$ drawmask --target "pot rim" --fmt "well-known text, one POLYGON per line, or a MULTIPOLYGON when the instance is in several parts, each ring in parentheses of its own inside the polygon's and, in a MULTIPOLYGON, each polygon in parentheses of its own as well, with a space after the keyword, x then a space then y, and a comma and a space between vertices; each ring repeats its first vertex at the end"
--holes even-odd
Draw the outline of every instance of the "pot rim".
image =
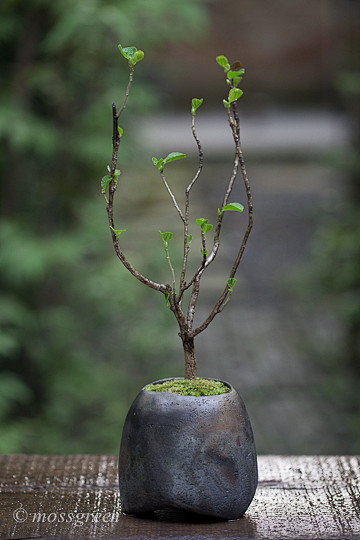
POLYGON ((202 396, 191 396, 180 394, 173 392, 169 392, 163 391, 165 392, 159 391, 161 392, 150 390, 146 390, 146 387, 150 385, 160 384, 161 383, 174 380, 185 380, 185 377, 179 377, 175 376, 173 377, 165 378, 154 381, 147 384, 140 390, 152 394, 170 394, 174 396, 178 396, 186 398, 218 398, 221 396, 228 396, 232 393, 236 391, 232 384, 228 382, 218 378, 212 377, 200 377, 201 379, 212 380, 216 382, 220 382, 226 386, 230 389, 230 391, 222 394, 218 394, 202 396))

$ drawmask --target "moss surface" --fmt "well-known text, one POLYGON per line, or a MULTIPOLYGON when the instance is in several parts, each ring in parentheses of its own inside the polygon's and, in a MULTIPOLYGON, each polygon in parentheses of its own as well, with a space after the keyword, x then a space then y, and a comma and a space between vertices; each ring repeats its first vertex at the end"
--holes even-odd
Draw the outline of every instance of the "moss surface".
POLYGON ((230 392, 230 388, 219 381, 199 378, 195 380, 183 379, 173 379, 160 383, 147 385, 144 390, 159 392, 168 392, 191 396, 206 396, 223 394, 230 392))

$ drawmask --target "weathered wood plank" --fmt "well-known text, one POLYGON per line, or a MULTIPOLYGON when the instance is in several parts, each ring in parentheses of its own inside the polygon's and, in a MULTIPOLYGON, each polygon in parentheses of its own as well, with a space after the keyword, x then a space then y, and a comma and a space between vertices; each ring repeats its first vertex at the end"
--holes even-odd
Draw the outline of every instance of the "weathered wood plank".
POLYGON ((11 456, 0 456, 0 538, 7 538, 130 538, 134 539, 163 538, 235 539, 242 538, 360 538, 360 457, 342 456, 259 456, 259 486, 254 500, 243 519, 231 522, 217 522, 206 518, 172 510, 163 511, 143 518, 122 515, 117 482, 117 456, 47 456, 15 455, 11 456))

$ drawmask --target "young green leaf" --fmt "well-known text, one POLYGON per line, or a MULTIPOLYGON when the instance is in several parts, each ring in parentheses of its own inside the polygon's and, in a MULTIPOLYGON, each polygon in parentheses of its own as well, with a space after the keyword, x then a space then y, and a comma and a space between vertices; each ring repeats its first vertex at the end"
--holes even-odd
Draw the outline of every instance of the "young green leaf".
POLYGON ((129 47, 122 47, 119 43, 118 47, 122 55, 128 60, 132 57, 133 57, 135 53, 137 50, 137 48, 133 46, 129 47))
POLYGON ((169 308, 170 306, 170 294, 169 292, 166 292, 164 293, 166 304, 169 308))
POLYGON ((164 243, 164 246, 167 250, 168 245, 168 241, 172 239, 173 233, 171 232, 166 232, 162 233, 160 230, 158 231, 164 243))
POLYGON ((167 155, 164 159, 164 165, 170 162, 181 159, 185 158, 186 156, 185 154, 177 152, 171 152, 171 153, 167 155))
POLYGON ((120 127, 116 128, 118 129, 119 138, 120 137, 123 135, 123 129, 120 127))
POLYGON ((221 55, 216 57, 216 62, 222 67, 223 67, 225 72, 228 72, 230 69, 230 65, 227 58, 223 55, 221 55))
POLYGON ((152 159, 153 164, 158 168, 160 172, 163 172, 164 165, 164 161, 161 157, 159 160, 154 157, 152 159))
POLYGON ((138 62, 144 58, 144 52, 140 50, 137 50, 137 48, 132 46, 130 47, 122 47, 119 43, 118 47, 121 53, 124 57, 124 58, 128 60, 130 67, 134 67, 136 64, 138 62))
POLYGON ((246 69, 242 69, 238 71, 233 71, 231 70, 227 72, 227 77, 232 80, 233 79, 237 77, 240 77, 241 80, 243 78, 239 76, 242 74, 244 74, 245 70, 246 69))
POLYGON ((125 230, 117 230, 110 226, 111 230, 115 233, 116 237, 116 240, 118 240, 121 233, 127 231, 125 230))
POLYGON ((242 204, 237 202, 227 204, 223 209, 222 212, 227 211, 232 211, 243 212, 244 208, 242 204))
POLYGON ((206 236, 206 235, 213 227, 213 225, 211 224, 203 224, 201 228, 205 236, 206 236))
POLYGON ((152 159, 153 164, 158 168, 160 172, 163 172, 165 164, 166 164, 173 161, 181 159, 186 157, 186 155, 182 153, 177 152, 173 152, 169 154, 164 158, 165 159, 161 158, 159 160, 154 157, 152 159))
POLYGON ((104 194, 105 194, 106 190, 106 188, 111 181, 111 176, 109 175, 105 175, 101 180, 101 189, 102 187, 101 193, 104 194))
POLYGON ((242 69, 244 70, 236 71, 231 71, 227 72, 227 82, 230 86, 237 87, 240 82, 242 80, 242 76, 241 78, 240 73, 242 73, 246 70, 242 69))
POLYGON ((234 77, 234 79, 232 81, 233 86, 236 87, 237 87, 240 82, 241 82, 242 78, 243 77, 234 77))
POLYGON ((142 60, 144 57, 144 52, 141 50, 137 50, 133 56, 133 59, 134 65, 138 62, 142 60))
POLYGON ((205 224, 209 223, 208 222, 208 219, 202 218, 197 218, 196 220, 196 224, 201 227, 205 224))
POLYGON ((230 88, 228 99, 229 103, 232 103, 238 99, 242 96, 243 92, 241 89, 236 88, 232 88, 231 90, 230 88))
POLYGON ((192 105, 191 112, 192 116, 195 116, 196 110, 200 107, 203 102, 203 98, 193 98, 192 101, 192 105))
POLYGON ((114 180, 116 184, 118 182, 118 178, 120 174, 120 170, 119 169, 115 169, 114 174, 114 180))
POLYGON ((192 240, 192 235, 190 234, 187 235, 189 245, 190 247, 192 240))
POLYGON ((206 237, 207 233, 213 228, 213 225, 209 224, 208 223, 208 219, 201 218, 197 218, 199 219, 196 219, 196 223, 201 229, 205 237, 206 237))
POLYGON ((230 109, 230 103, 224 99, 223 98, 223 103, 224 107, 228 110, 230 109))
POLYGON ((233 288, 237 280, 236 278, 229 278, 227 281, 228 288, 230 293, 232 293, 233 288))

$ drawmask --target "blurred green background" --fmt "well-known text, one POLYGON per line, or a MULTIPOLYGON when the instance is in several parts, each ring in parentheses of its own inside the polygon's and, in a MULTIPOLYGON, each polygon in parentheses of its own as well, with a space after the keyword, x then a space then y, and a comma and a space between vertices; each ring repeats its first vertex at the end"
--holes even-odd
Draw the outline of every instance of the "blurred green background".
MULTIPOLYGON (((199 374, 230 379, 246 399, 260 453, 354 453, 360 451, 360 334, 359 89, 359 4, 354 1, 216 0, 131 0, 3 0, 0 7, 0 160, 1 182, 0 250, 0 453, 87 453, 118 452, 123 418, 140 387, 157 378, 183 375, 181 346, 172 314, 166 309, 162 296, 142 286, 123 269, 113 253, 100 182, 111 156, 111 102, 120 102, 127 82, 128 70, 116 44, 135 45, 145 51, 145 60, 136 67, 135 82, 122 122, 125 134, 118 165, 125 178, 117 193, 119 228, 127 228, 126 253, 137 268, 156 281, 169 279, 157 230, 180 230, 166 194, 162 192, 150 158, 174 150, 190 154, 186 163, 173 166, 172 181, 177 192, 196 169, 187 110, 192 97, 204 97, 208 109, 198 127, 210 149, 203 182, 194 195, 195 211, 211 213, 218 208, 219 179, 229 174, 232 159, 218 121, 226 88, 214 58, 218 53, 241 59, 247 70, 244 82, 244 148, 254 182, 256 231, 239 282, 239 291, 212 330, 198 338, 199 374), (180 141, 177 147, 165 148, 172 136, 180 141)), ((231 256, 231 228, 224 236, 224 260, 205 283, 200 317, 211 307, 231 256)))

